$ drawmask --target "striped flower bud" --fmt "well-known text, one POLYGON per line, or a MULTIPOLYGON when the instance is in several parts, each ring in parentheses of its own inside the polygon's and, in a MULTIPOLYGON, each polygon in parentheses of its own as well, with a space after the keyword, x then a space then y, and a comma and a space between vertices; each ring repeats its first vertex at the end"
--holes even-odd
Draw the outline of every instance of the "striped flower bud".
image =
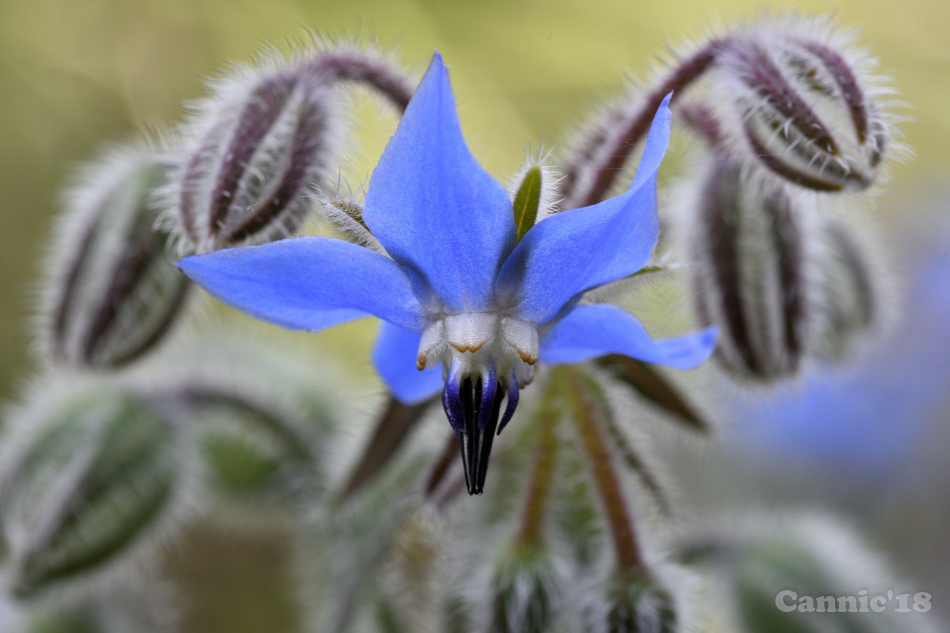
POLYGON ((498 633, 547 633, 556 620, 560 597, 557 579, 551 562, 546 554, 534 548, 516 547, 500 560, 492 579, 491 631, 498 633))
POLYGON ((168 520, 175 505, 177 484, 181 477, 176 433, 167 421, 146 402, 129 394, 111 390, 89 389, 55 397, 48 403, 50 387, 37 392, 37 400, 14 421, 4 446, 3 465, 5 469, 0 480, 0 529, 8 548, 6 565, 11 592, 24 599, 56 586, 83 584, 91 574, 119 568, 123 563, 137 558, 168 520))
POLYGON ((816 325, 813 329, 813 346, 817 355, 828 360, 840 360, 848 356, 886 322, 886 284, 881 280, 884 272, 876 266, 870 237, 843 216, 827 216, 822 218, 816 237, 817 244, 814 268, 820 276, 820 302, 816 325))
POLYGON ((788 191, 756 177, 755 173, 744 172, 737 163, 718 155, 712 162, 686 205, 692 214, 683 224, 689 228, 688 247, 693 259, 691 272, 695 307, 704 325, 716 325, 720 332, 716 358, 723 367, 739 377, 767 380, 796 372, 805 351, 810 300, 805 271, 805 213, 788 191))
POLYGON ((153 202, 154 191, 166 184, 173 159, 130 148, 109 151, 99 160, 80 170, 75 185, 67 192, 53 245, 49 252, 44 291, 41 296, 39 330, 43 354, 55 362, 71 366, 100 368, 120 366, 137 358, 154 347, 166 334, 180 312, 190 284, 177 270, 168 255, 168 235, 156 227, 157 212, 153 202))
POLYGON ((887 115, 887 97, 891 92, 882 79, 874 74, 874 65, 866 54, 855 47, 850 36, 836 31, 826 21, 786 19, 754 25, 732 38, 717 60, 716 78, 720 89, 720 102, 729 103, 736 153, 758 162, 791 183, 819 191, 865 190, 876 182, 884 153, 892 143, 895 130, 887 115))
POLYGON ((677 633, 683 630, 674 597, 654 579, 646 575, 631 577, 623 576, 612 578, 600 587, 600 596, 588 598, 594 601, 584 609, 582 631, 586 633, 677 633))
POLYGON ((212 96, 200 103, 185 135, 189 140, 184 161, 169 192, 168 205, 177 212, 177 222, 184 239, 193 250, 209 251, 240 244, 267 242, 288 236, 298 228, 311 206, 311 190, 334 164, 333 157, 337 134, 328 77, 305 66, 278 62, 257 69, 243 68, 212 87, 212 96))

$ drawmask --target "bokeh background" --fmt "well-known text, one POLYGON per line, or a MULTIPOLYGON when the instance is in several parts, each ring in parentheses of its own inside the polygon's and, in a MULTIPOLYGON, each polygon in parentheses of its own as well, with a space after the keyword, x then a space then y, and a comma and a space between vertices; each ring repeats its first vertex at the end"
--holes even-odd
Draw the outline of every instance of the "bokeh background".
MULTIPOLYGON (((526 141, 556 145, 598 100, 621 91, 626 77, 642 77, 671 46, 733 21, 793 7, 810 14, 834 13, 840 23, 862 27, 861 41, 871 46, 911 107, 905 140, 916 152, 915 160, 893 167, 893 182, 873 215, 894 250, 897 275, 908 284, 909 343, 898 338, 865 363, 896 369, 877 377, 851 376, 851 404, 833 404, 817 395, 792 413, 773 414, 783 397, 740 407, 720 454, 705 448, 697 460, 691 448, 671 448, 695 509, 756 498, 768 505, 805 502, 841 511, 863 526, 902 571, 935 595, 935 608, 948 614, 948 603, 946 527, 950 524, 947 414, 950 405, 950 287, 950 181, 950 44, 947 40, 950 6, 945 0, 760 2, 751 0, 638 2, 631 0, 481 0, 477 2, 313 0, 0 0, 0 398, 11 399, 31 372, 29 327, 36 272, 62 187, 72 168, 105 142, 124 140, 179 120, 182 101, 203 96, 202 80, 233 60, 249 61, 264 43, 306 39, 304 27, 332 37, 359 37, 376 41, 409 67, 421 72, 434 48, 440 50, 451 67, 464 129, 474 152, 489 170, 502 177, 518 169, 526 141), (870 407, 862 396, 876 389, 880 398, 870 407)), ((242 545, 245 562, 235 561, 218 541, 198 535, 205 556, 180 559, 178 572, 197 590, 217 585, 216 597, 190 615, 189 626, 194 631, 284 631, 295 619, 280 595, 280 544, 254 541, 242 545), (236 596, 256 594, 260 602, 235 613, 236 596), (220 613, 232 614, 225 629, 220 613)), ((357 112, 360 146, 347 172, 358 183, 369 173, 396 119, 381 109, 365 103, 357 112)), ((370 330, 357 327, 345 331, 362 340, 370 330)), ((802 398, 799 384, 787 398, 802 398)))
MULTIPOLYGON (((363 35, 395 50, 404 63, 421 70, 434 49, 440 49, 453 70, 464 128, 475 152, 491 171, 503 176, 518 168, 527 139, 556 144, 598 99, 616 93, 626 76, 642 76, 667 47, 715 26, 792 6, 816 15, 834 12, 842 24, 859 25, 912 107, 916 122, 905 127, 918 159, 896 169, 893 195, 884 199, 881 206, 910 220, 915 209, 888 203, 906 191, 943 174, 950 160, 950 47, 945 39, 950 7, 943 0, 758 2, 753 0, 636 2, 631 0, 587 0, 583 2, 482 0, 477 3, 331 0, 0 0, 0 179, 2 226, 0 239, 0 395, 11 395, 17 379, 26 371, 31 285, 60 189, 72 166, 106 141, 126 139, 142 130, 165 126, 180 117, 182 101, 203 95, 202 80, 233 60, 249 60, 265 41, 280 44, 303 35, 304 26, 332 36, 363 35)), ((355 171, 368 174, 376 157, 368 147, 355 171)), ((376 126, 384 139, 385 121, 376 126)))

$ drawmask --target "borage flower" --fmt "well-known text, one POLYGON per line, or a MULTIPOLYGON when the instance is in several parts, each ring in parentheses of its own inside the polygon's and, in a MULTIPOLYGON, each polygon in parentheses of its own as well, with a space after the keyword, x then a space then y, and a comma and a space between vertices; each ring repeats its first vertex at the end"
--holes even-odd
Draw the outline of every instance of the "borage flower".
POLYGON ((648 261, 657 239, 656 175, 668 142, 670 115, 667 97, 657 113, 634 181, 626 193, 595 205, 554 214, 538 222, 519 241, 509 192, 478 164, 464 142, 446 67, 437 53, 372 175, 362 219, 386 254, 331 237, 300 237, 258 246, 234 248, 184 259, 179 264, 184 273, 222 301, 253 316, 291 329, 314 331, 371 314, 383 320, 374 355, 375 365, 396 396, 406 402, 422 401, 442 389, 445 413, 460 442, 469 493, 481 493, 493 438, 510 421, 518 402, 519 389, 532 382, 537 361, 571 363, 610 353, 626 354, 644 361, 687 369, 707 359, 715 338, 714 330, 654 342, 635 317, 615 306, 580 304, 583 292, 638 272, 648 261))

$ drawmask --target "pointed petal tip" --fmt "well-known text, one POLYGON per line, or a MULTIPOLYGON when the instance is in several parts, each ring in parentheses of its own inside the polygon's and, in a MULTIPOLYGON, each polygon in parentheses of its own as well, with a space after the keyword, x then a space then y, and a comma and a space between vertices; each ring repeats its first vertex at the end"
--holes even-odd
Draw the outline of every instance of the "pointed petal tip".
POLYGON ((448 70, 443 66, 441 56, 437 51, 372 175, 365 201, 363 220, 391 257, 418 276, 418 289, 426 288, 451 311, 487 310, 490 305, 497 269, 515 241, 516 232, 510 195, 472 156, 462 134, 448 70))
POLYGON ((184 270, 190 267, 190 261, 194 256, 187 256, 175 262, 174 264, 177 268, 183 272, 188 273, 184 270))
POLYGON ((437 50, 434 51, 422 83, 425 83, 430 76, 437 76, 441 78, 447 78, 447 68, 444 63, 441 53, 437 50))
MULTIPOLYGON (((662 100, 654 116, 644 147, 640 162, 629 190, 633 192, 655 177, 665 155, 669 143, 672 114, 668 105, 674 93, 670 92, 662 100)), ((651 187, 655 193, 655 182, 651 187)))
POLYGON ((206 265, 201 254, 185 256, 174 264, 183 274, 194 282, 198 283, 198 278, 201 274, 202 268, 206 265))

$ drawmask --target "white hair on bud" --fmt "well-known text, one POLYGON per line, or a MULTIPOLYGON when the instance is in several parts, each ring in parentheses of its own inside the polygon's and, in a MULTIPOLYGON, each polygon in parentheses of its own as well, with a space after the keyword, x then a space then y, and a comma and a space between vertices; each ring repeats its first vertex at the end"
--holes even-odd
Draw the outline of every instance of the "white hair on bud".
MULTIPOLYGON (((755 154, 767 153, 776 156, 776 160, 811 177, 825 179, 844 190, 879 192, 888 180, 887 165, 894 160, 907 160, 913 153, 901 141, 903 133, 900 127, 907 104, 898 98, 891 78, 878 71, 879 61, 871 55, 868 48, 858 44, 859 29, 837 27, 832 16, 808 17, 789 12, 741 23, 730 31, 731 44, 723 49, 707 82, 710 92, 709 102, 723 127, 722 145, 738 160, 756 162, 755 154), (798 95, 820 120, 841 151, 839 157, 824 153, 824 149, 795 129, 790 118, 775 126, 763 148, 752 147, 747 136, 748 127, 758 125, 753 119, 773 109, 742 74, 750 62, 743 56, 754 49, 771 65, 778 81, 807 90, 798 95), (809 58, 808 46, 816 46, 838 57, 853 75, 860 98, 855 94, 845 95, 835 71, 809 58), (850 104, 860 108, 867 121, 866 138, 863 143, 858 139, 849 109, 850 104), (809 73, 804 78, 793 76, 792 70, 807 63, 809 73)), ((784 180, 786 176, 768 170, 769 177, 784 180)))
POLYGON ((722 185, 714 170, 728 167, 730 159, 713 153, 694 175, 678 184, 673 201, 675 238, 688 263, 694 307, 704 325, 716 324, 721 328, 716 355, 721 364, 737 374, 768 379, 798 372, 801 358, 808 354, 808 336, 815 303, 813 284, 806 283, 815 220, 811 208, 801 203, 801 193, 795 189, 762 177, 762 169, 731 163, 738 170, 734 200, 709 200, 711 186, 722 185), (786 202, 785 219, 774 218, 764 201, 773 195, 786 202), (722 287, 721 270, 732 270, 734 287, 722 287), (797 307, 786 305, 789 291, 796 294, 797 307), (743 330, 733 332, 732 323, 737 318, 743 330), (727 240, 726 254, 717 251, 723 240, 727 240), (792 235, 782 228, 784 223, 791 223, 792 235), (737 314, 729 315, 726 310, 737 310, 737 314), (736 208, 721 208, 724 203, 736 208), (734 300, 725 300, 729 292, 734 300), (782 257, 790 258, 784 265, 782 257))
MULTIPOLYGON (((108 197, 137 169, 149 160, 144 147, 132 145, 114 145, 106 148, 97 159, 80 165, 74 169, 70 183, 61 195, 61 211, 55 222, 52 236, 41 261, 43 265, 33 328, 36 333, 36 352, 39 358, 53 358, 56 344, 52 337, 57 304, 82 254, 81 243, 91 231, 108 197)), ((115 257, 120 255, 122 243, 118 240, 114 240, 104 249, 115 257)), ((107 283, 109 279, 97 279, 89 281, 107 283)), ((112 234, 118 237, 119 231, 112 234)))
MULTIPOLYGON (((179 280, 169 258, 168 266, 152 269, 156 283, 137 284, 116 308, 115 320, 90 356, 84 349, 85 339, 111 283, 127 264, 123 259, 129 246, 130 232, 140 218, 135 213, 124 213, 110 202, 128 181, 142 171, 153 167, 173 169, 180 159, 174 139, 153 138, 106 146, 96 158, 76 168, 61 198, 61 207, 43 258, 33 317, 34 353, 44 364, 63 363, 70 365, 110 365, 117 355, 127 354, 153 334, 165 312, 159 309, 173 298, 165 296, 179 280)), ((145 208, 155 214, 154 231, 164 231, 159 219, 159 188, 143 192, 145 208)))
POLYGON ((184 253, 273 240, 292 235, 310 210, 309 190, 322 184, 330 169, 338 163, 347 134, 346 118, 330 83, 334 79, 304 68, 319 52, 313 47, 295 49, 289 57, 272 45, 256 55, 253 64, 232 63, 226 71, 206 81, 211 96, 187 104, 188 118, 178 131, 184 144, 182 164, 162 196, 166 225, 175 227, 184 253), (235 185, 236 191, 250 197, 245 200, 228 201, 234 206, 218 228, 208 226, 213 194, 243 110, 251 101, 253 94, 265 82, 285 75, 294 85, 286 101, 248 160, 248 168, 235 185), (290 200, 277 202, 282 208, 266 227, 255 230, 234 243, 225 233, 235 229, 248 219, 247 211, 253 211, 261 196, 280 184, 280 178, 293 159, 286 152, 297 143, 298 123, 305 118, 318 128, 320 139, 308 139, 317 144, 306 158, 304 181, 290 200), (191 208, 182 211, 183 196, 192 198, 191 208), (235 216, 234 209, 244 210, 235 216))
POLYGON ((388 256, 385 249, 362 220, 364 184, 356 191, 340 177, 335 187, 331 190, 316 188, 314 196, 320 216, 350 241, 364 247, 388 256))
POLYGON ((884 339, 897 319, 897 300, 900 290, 897 279, 891 271, 889 254, 881 247, 882 240, 869 219, 861 216, 862 210, 842 208, 837 198, 820 200, 813 254, 809 261, 809 275, 817 290, 812 345, 816 356, 838 364, 857 361, 884 339))
MULTIPOLYGON (((50 537, 39 526, 49 526, 61 510, 56 504, 66 502, 74 490, 82 490, 84 469, 89 465, 92 447, 88 444, 72 446, 68 462, 53 476, 61 481, 46 489, 50 496, 36 497, 37 490, 28 491, 36 502, 28 510, 34 530, 22 532, 23 526, 11 525, 20 515, 9 508, 16 498, 15 489, 29 452, 50 428, 50 422, 63 421, 65 403, 88 400, 93 393, 110 394, 137 399, 168 426, 172 445, 168 447, 163 458, 173 460, 174 483, 159 515, 140 530, 133 542, 124 544, 106 560, 94 564, 83 573, 75 573, 55 580, 37 592, 37 601, 93 601, 139 584, 142 578, 156 577, 164 555, 185 524, 199 511, 200 503, 194 494, 195 468, 197 458, 175 422, 156 404, 125 381, 87 373, 51 371, 25 385, 17 404, 5 406, 4 419, 9 420, 0 434, 0 501, 5 510, 0 515, 0 529, 6 543, 27 547, 26 552, 35 554, 36 540, 50 537)), ((113 498, 115 502, 140 494, 130 487, 124 494, 113 498)), ((10 570, 19 552, 9 551, 7 557, 10 570)), ((103 425, 99 424, 91 431, 101 435, 103 425)), ((79 416, 75 423, 91 422, 79 416)), ((97 442, 96 438, 87 438, 87 442, 97 442)))

